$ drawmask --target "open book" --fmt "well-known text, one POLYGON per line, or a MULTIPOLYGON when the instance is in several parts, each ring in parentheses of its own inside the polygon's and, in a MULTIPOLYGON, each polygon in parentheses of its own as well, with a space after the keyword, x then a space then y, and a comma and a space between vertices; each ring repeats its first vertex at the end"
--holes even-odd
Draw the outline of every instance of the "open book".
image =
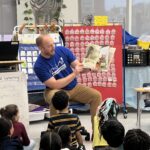
POLYGON ((89 68, 91 69, 101 71, 99 70, 107 71, 109 67, 110 63, 111 63, 115 53, 116 48, 115 48, 108 46, 101 46, 93 44, 88 44, 87 48, 86 49, 86 54, 84 59, 83 60, 83 64, 84 68, 89 68))

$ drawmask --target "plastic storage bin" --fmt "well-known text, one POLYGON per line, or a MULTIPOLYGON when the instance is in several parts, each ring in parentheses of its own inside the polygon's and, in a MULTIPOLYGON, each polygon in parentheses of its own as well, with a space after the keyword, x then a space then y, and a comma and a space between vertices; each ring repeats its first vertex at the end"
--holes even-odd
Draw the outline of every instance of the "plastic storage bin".
POLYGON ((125 49, 125 66, 147 66, 148 64, 149 51, 143 50, 131 50, 125 49))

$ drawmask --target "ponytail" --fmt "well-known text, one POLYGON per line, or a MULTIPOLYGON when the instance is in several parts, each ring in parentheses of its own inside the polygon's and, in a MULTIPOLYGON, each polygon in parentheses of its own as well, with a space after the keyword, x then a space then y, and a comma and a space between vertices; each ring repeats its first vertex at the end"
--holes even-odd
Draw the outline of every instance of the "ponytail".
POLYGON ((5 117, 6 110, 4 109, 6 108, 2 108, 1 107, 0 112, 1 117, 5 117))
POLYGON ((18 107, 16 105, 12 104, 5 106, 5 108, 1 108, 0 110, 0 114, 1 116, 10 120, 13 121, 15 120, 15 116, 17 115, 18 111, 18 107))

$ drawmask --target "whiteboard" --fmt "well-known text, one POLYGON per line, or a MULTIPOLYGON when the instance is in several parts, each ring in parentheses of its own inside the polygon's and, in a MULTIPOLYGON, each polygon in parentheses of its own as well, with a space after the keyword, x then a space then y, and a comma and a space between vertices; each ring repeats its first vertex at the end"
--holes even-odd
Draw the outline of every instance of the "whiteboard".
POLYGON ((29 114, 28 101, 27 88, 27 84, 26 75, 22 72, 9 72, 7 73, 0 73, 0 108, 3 107, 4 107, 9 104, 16 104, 18 106, 19 110, 20 120, 18 120, 24 124, 27 129, 29 125, 29 114))

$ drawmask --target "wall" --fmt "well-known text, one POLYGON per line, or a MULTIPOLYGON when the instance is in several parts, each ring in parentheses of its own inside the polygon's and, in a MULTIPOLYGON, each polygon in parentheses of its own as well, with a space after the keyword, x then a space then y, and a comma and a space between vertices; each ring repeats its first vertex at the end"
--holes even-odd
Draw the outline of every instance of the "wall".
POLYGON ((10 73, 4 72, 6 73, 0 73, 0 107, 4 107, 9 104, 16 104, 18 106, 19 110, 20 121, 24 123, 24 124, 28 129, 29 125, 29 110, 28 105, 27 88, 26 75, 24 73, 20 72, 8 72, 10 73))
POLYGON ((62 12, 65 22, 70 22, 68 23, 73 22, 78 23, 79 21, 79 6, 78 8, 79 4, 79 0, 64 0, 64 4, 68 7, 66 9, 62 9, 62 12))
MULTIPOLYGON (((78 22, 79 18, 78 3, 79 3, 78 1, 80 0, 64 0, 63 5, 64 3, 67 7, 68 8, 62 9, 61 16, 65 21, 65 22, 69 22, 73 21, 74 22, 78 22)), ((29 5, 27 9, 30 9, 31 8, 30 5, 29 1, 31 0, 23 0, 25 1, 20 1, 20 2, 19 6, 17 2, 17 24, 19 25, 25 22, 24 20, 24 16, 23 11, 26 9, 24 4, 27 2, 29 5)), ((33 16, 33 21, 30 21, 33 23, 34 22, 34 18, 33 16)), ((17 1, 19 0, 15 0, 17 1)), ((31 16, 32 18, 32 15, 31 16)))
POLYGON ((16 1, 14 0, 0 0, 0 34, 12 34, 14 26, 16 26, 17 22, 16 13, 16 1))
MULTIPOLYGON (((23 14, 25 13, 23 13, 26 9, 25 5, 23 4, 28 3, 29 4, 29 3, 29 0, 20 0, 20 3, 18 3, 18 0, 16 0, 16 4, 17 6, 16 7, 17 11, 16 9, 17 13, 17 25, 20 25, 26 22, 24 19, 24 17, 27 16, 23 14)), ((27 10, 28 9, 31 9, 31 6, 29 5, 28 6, 27 10)), ((33 19, 33 21, 30 22, 34 22, 34 19, 33 15, 31 15, 33 19)))

